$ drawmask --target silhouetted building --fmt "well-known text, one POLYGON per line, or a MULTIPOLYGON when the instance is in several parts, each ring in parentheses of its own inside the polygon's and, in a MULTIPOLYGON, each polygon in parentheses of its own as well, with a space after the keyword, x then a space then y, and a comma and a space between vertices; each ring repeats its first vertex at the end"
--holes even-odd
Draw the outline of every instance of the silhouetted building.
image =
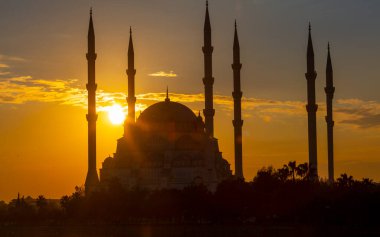
POLYGON ((234 101, 234 118, 233 122, 234 130, 235 159, 235 176, 239 178, 244 178, 243 174, 242 155, 242 129, 243 121, 241 118, 241 101, 242 95, 240 79, 240 72, 242 65, 240 62, 240 49, 238 37, 236 21, 235 22, 235 27, 233 47, 233 62, 232 66, 233 72, 233 86, 234 90, 232 94, 234 101))
POLYGON ((99 181, 96 166, 96 122, 97 118, 96 109, 96 93, 97 85, 95 82, 95 62, 97 55, 95 52, 95 37, 93 24, 92 17, 92 9, 90 12, 90 18, 88 34, 88 52, 86 56, 88 63, 88 82, 86 86, 88 93, 88 113, 86 116, 88 123, 88 170, 86 178, 85 185, 86 192, 89 192, 95 188, 99 183, 99 181))
MULTIPOLYGON (((195 183, 202 183, 210 189, 215 190, 218 183, 232 176, 229 163, 223 158, 218 145, 218 140, 213 137, 213 118, 214 114, 212 88, 213 83, 211 55, 212 51, 210 21, 207 7, 204 34, 205 44, 203 48, 205 63, 205 77, 203 81, 205 85, 205 106, 204 113, 206 120, 205 124, 199 113, 197 117, 193 111, 184 105, 170 100, 168 91, 165 100, 150 106, 142 112, 135 122, 134 115, 135 98, 134 79, 136 71, 134 67, 134 53, 131 33, 130 37, 128 55, 128 95, 127 99, 130 113, 124 125, 124 136, 117 140, 117 149, 113 156, 105 159, 100 170, 100 182, 104 184, 117 180, 125 188, 139 187, 151 189, 172 188, 180 189, 195 183)), ((240 89, 235 89, 241 93, 240 89)))
POLYGON ((334 150, 333 139, 333 127, 334 127, 332 102, 335 90, 335 88, 333 85, 333 71, 330 53, 330 46, 328 43, 328 51, 326 69, 326 85, 325 90, 326 96, 326 100, 327 116, 325 117, 327 125, 327 129, 328 149, 328 179, 330 183, 334 183, 334 153, 333 148, 334 150))
POLYGON ((307 82, 307 98, 308 102, 306 106, 306 109, 308 113, 308 132, 309 154, 309 168, 310 176, 313 180, 318 177, 317 162, 317 145, 316 122, 316 112, 319 106, 316 104, 315 87, 315 82, 317 75, 315 70, 314 59, 314 53, 311 34, 311 27, 309 23, 309 29, 307 51, 307 71, 305 75, 307 82))

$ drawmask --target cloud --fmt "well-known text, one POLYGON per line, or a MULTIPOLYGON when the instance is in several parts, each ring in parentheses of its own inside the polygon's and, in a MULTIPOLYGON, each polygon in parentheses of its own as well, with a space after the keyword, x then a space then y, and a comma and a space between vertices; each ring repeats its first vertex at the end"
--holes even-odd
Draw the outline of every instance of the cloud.
MULTIPOLYGON (((83 85, 79 85, 77 79, 69 79, 65 80, 59 79, 48 80, 44 79, 36 79, 29 76, 23 76, 19 77, 12 77, 0 79, 0 104, 22 104, 30 102, 47 102, 73 106, 87 109, 87 91, 83 85)), ((268 123, 276 121, 280 121, 285 118, 303 118, 307 116, 304 101, 287 101, 242 97, 242 104, 243 118, 254 117, 268 123)), ((354 128, 366 129, 380 127, 380 102, 374 101, 368 101, 357 99, 339 99, 334 104, 334 119, 337 124, 344 125, 354 128)), ((127 111, 126 94, 121 92, 110 92, 102 90, 97 90, 97 111, 106 111, 107 107, 117 104, 123 105, 126 112, 127 111)), ((170 93, 169 96, 172 101, 184 103, 195 111, 204 107, 204 95, 201 93, 196 94, 170 93)), ((164 101, 167 93, 147 93, 136 95, 137 99, 136 110, 141 112, 150 105, 159 101, 164 101)), ((231 96, 221 95, 214 95, 214 101, 215 107, 230 114, 233 110, 233 100, 231 96)), ((326 113, 324 103, 320 102, 317 114, 319 119, 323 119, 326 113)))
POLYGON ((1 79, 0 84, 0 89, 1 93, 0 100, 0 104, 22 104, 28 102, 34 101, 41 102, 57 102, 65 100, 73 91, 72 85, 77 81, 75 80, 48 80, 34 79, 29 76, 23 76, 19 77, 13 77, 5 79, 1 79))
POLYGON ((337 107, 334 111, 337 113, 337 117, 340 118, 340 122, 344 124, 353 125, 359 128, 372 128, 380 126, 380 103, 376 101, 366 101, 358 99, 342 99, 337 101, 337 107))
POLYGON ((153 73, 147 75, 149 76, 156 77, 161 77, 174 78, 178 76, 178 75, 173 72, 173 71, 168 72, 162 71, 160 71, 158 72, 153 73))
POLYGON ((0 54, 0 61, 11 61, 22 62, 26 61, 25 59, 20 57, 14 56, 12 56, 0 54))
POLYGON ((4 55, 0 54, 0 77, 2 77, 10 75, 12 73, 8 70, 10 70, 12 64, 16 64, 19 62, 25 61, 25 59, 18 57, 4 55))
MULTIPOLYGON (((244 115, 243 117, 252 117, 252 113, 256 116, 261 118, 266 122, 272 121, 272 117, 279 116, 305 116, 306 112, 305 107, 305 103, 300 101, 279 101, 263 99, 252 98, 242 97, 242 107, 244 115)), ((169 96, 171 100, 176 102, 185 103, 189 105, 189 107, 195 107, 191 104, 197 104, 201 103, 202 108, 204 101, 204 96, 202 93, 196 94, 182 94, 170 93, 169 96)), ((231 96, 219 95, 214 95, 214 102, 215 106, 227 112, 233 112, 233 100, 231 96)), ((143 94, 137 95, 137 99, 144 102, 153 101, 163 101, 167 95, 164 93, 147 93, 143 94)))
POLYGON ((371 115, 368 115, 360 117, 361 118, 344 120, 341 122, 343 123, 356 125, 361 128, 367 128, 376 127, 380 126, 380 114, 375 114, 371 115))
MULTIPOLYGON (((0 104, 24 104, 30 102, 56 103, 64 105, 69 105, 82 108, 87 110, 87 91, 84 87, 79 85, 77 79, 69 79, 65 80, 59 79, 48 80, 44 79, 35 79, 30 76, 23 76, 19 77, 12 77, 0 80, 0 104)), ((122 105, 126 103, 126 96, 124 93, 116 92, 106 92, 102 90, 98 90, 96 94, 97 96, 97 111, 106 111, 108 107, 116 104, 120 104, 122 105)), ((137 110, 142 110, 146 108, 146 104, 136 103, 137 110)))
POLYGON ((0 68, 9 68, 9 65, 2 63, 0 63, 0 68))

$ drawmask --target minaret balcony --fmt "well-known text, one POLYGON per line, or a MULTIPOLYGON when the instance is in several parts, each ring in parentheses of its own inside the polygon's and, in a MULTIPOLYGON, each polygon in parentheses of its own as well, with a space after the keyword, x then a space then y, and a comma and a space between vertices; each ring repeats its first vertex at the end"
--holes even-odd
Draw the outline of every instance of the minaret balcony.
POLYGON ((314 112, 315 114, 316 110, 317 112, 318 106, 317 104, 310 104, 306 105, 306 107, 307 112, 311 113, 309 112, 314 112))
POLYGON ((86 118, 88 122, 96 122, 98 117, 98 115, 96 114, 86 114, 86 118))
POLYGON ((136 101, 136 97, 128 97, 126 98, 129 105, 129 103, 135 103, 136 101))
POLYGON ((240 63, 234 63, 231 65, 233 70, 240 70, 242 68, 242 64, 240 63))
POLYGON ((324 88, 326 93, 327 94, 334 94, 335 90, 335 87, 326 87, 324 88))
POLYGON ((317 76, 317 75, 316 71, 311 71, 313 72, 309 72, 305 73, 305 76, 307 80, 315 80, 317 76))
POLYGON ((135 76, 136 72, 136 69, 127 69, 126 72, 128 76, 135 76))
POLYGON ((242 127, 243 125, 243 120, 233 120, 232 122, 234 127, 242 127))
POLYGON ((97 54, 95 53, 90 52, 86 54, 87 61, 88 60, 94 60, 95 61, 97 57, 97 54))
POLYGON ((244 94, 240 91, 235 91, 231 93, 233 94, 232 95, 234 99, 241 99, 242 98, 242 94, 244 94))
POLYGON ((89 91, 96 91, 97 89, 97 84, 95 83, 89 83, 91 84, 86 84, 86 89, 89 91))

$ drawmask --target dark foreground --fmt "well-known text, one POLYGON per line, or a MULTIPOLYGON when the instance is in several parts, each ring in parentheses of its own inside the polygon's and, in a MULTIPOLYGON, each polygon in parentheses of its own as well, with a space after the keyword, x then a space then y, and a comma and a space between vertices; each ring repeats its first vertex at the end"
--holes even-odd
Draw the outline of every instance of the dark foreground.
POLYGON ((380 236, 380 185, 369 179, 354 180, 352 176, 344 174, 334 183, 309 178, 307 164, 296 166, 295 162, 290 162, 282 168, 276 170, 271 167, 260 169, 255 178, 250 182, 232 178, 219 184, 214 193, 201 184, 194 184, 182 190, 167 189, 157 190, 145 190, 138 187, 125 190, 116 179, 104 184, 102 189, 86 194, 78 187, 73 194, 54 201, 48 200, 42 195, 35 199, 29 197, 25 198, 20 195, 9 203, 0 202, 0 237, 14 236, 29 237, 60 236, 64 237, 89 236, 93 237, 114 236, 143 237, 199 236, 236 237, 272 237, 347 236, 380 236))
POLYGON ((206 237, 214 236, 219 237, 300 237, 319 236, 324 237, 335 236, 333 237, 343 236, 348 237, 353 236, 357 237, 380 236, 380 228, 336 227, 318 226, 320 227, 302 226, 267 226, 245 225, 130 225, 126 226, 14 226, 0 227, 0 237, 11 237, 15 236, 24 237, 116 237, 120 236, 135 237, 206 237))

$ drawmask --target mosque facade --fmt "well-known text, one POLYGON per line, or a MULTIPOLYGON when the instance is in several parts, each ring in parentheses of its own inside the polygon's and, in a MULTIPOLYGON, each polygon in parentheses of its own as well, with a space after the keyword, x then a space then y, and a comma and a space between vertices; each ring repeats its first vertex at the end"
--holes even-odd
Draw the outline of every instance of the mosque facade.
MULTIPOLYGON (((134 51, 131 30, 130 35, 128 53, 128 95, 127 99, 128 107, 128 115, 124 124, 124 135, 117 140, 116 152, 103 161, 98 178, 96 165, 96 122, 95 97, 89 96, 94 94, 96 89, 95 78, 95 38, 91 13, 88 38, 89 46, 87 55, 88 65, 89 114, 87 116, 89 126, 88 141, 89 139, 88 173, 86 179, 85 188, 89 191, 116 180, 125 188, 141 187, 147 189, 162 189, 167 188, 182 189, 193 184, 203 184, 211 190, 215 190, 220 181, 234 177, 230 168, 230 164, 223 157, 218 145, 218 141, 214 136, 214 126, 213 89, 214 79, 212 75, 212 56, 213 48, 211 42, 211 26, 207 3, 204 27, 204 45, 202 49, 204 56, 204 70, 205 74, 203 80, 205 95, 204 122, 200 112, 197 116, 191 109, 182 104, 170 100, 168 92, 165 100, 151 105, 141 113, 139 117, 135 120, 135 79, 136 71, 134 63, 134 51)), ((242 170, 241 129, 243 122, 241 118, 241 101, 242 93, 240 89, 240 51, 235 23, 234 50, 233 58, 234 92, 233 92, 235 115, 233 123, 235 131, 235 163, 237 167, 236 178, 243 178, 242 170)))

